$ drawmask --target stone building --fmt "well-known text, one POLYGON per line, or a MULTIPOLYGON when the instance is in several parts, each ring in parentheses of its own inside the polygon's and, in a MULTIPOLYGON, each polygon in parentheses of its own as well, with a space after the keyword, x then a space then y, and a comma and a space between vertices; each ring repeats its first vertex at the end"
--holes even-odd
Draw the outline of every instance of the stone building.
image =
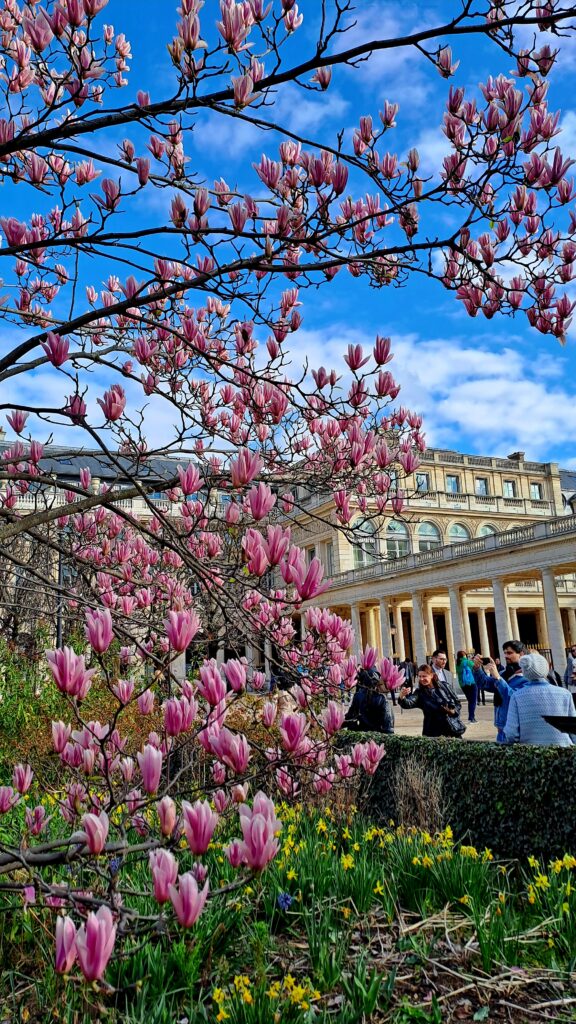
POLYGON ((526 461, 521 451, 502 459, 429 448, 423 455, 418 470, 407 483, 408 498, 402 516, 375 522, 358 514, 353 523, 355 537, 351 543, 336 527, 333 500, 327 496, 298 494, 302 514, 293 538, 306 549, 309 558, 319 556, 332 586, 316 603, 328 606, 352 622, 363 646, 368 642, 382 653, 421 660, 437 647, 444 647, 451 661, 459 648, 496 654, 504 639, 517 638, 545 652, 563 672, 566 647, 576 639, 576 474, 560 470, 557 464, 526 461))

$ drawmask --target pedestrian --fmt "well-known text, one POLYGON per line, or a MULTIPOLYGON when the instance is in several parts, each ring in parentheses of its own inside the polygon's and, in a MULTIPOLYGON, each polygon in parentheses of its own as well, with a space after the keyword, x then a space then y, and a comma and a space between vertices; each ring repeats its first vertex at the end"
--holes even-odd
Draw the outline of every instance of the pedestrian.
POLYGON ((524 686, 511 694, 505 728, 505 742, 510 743, 521 743, 531 745, 554 746, 572 746, 576 741, 576 709, 569 693, 563 688, 551 684, 547 678, 549 667, 546 658, 535 651, 520 658, 520 666, 525 682, 524 686), (543 719, 545 715, 574 718, 574 733, 570 734, 560 731, 543 719))
POLYGON ((468 722, 475 724, 476 722, 475 714, 478 692, 478 685, 473 673, 474 665, 473 661, 464 650, 457 651, 456 664, 456 672, 459 684, 466 698, 468 706, 468 722))
POLYGON ((507 717, 510 696, 513 691, 522 687, 525 682, 519 662, 523 655, 527 653, 525 645, 521 641, 512 640, 504 642, 503 651, 506 665, 499 671, 494 661, 477 655, 474 659, 474 676, 478 684, 483 683, 486 689, 494 695, 494 724, 497 730, 496 743, 506 743, 504 731, 507 717))
POLYGON ((431 666, 426 664, 418 667, 418 687, 412 694, 407 686, 402 687, 399 692, 399 706, 406 710, 418 708, 423 712, 423 724, 422 735, 426 737, 461 737, 466 728, 460 719, 460 705, 452 690, 444 682, 440 681, 431 666))
POLYGON ((452 700, 458 704, 459 698, 454 690, 452 673, 447 668, 447 654, 443 651, 438 649, 433 652, 431 663, 431 667, 439 682, 444 685, 450 691, 452 700))
POLYGON ((564 675, 564 684, 572 695, 575 706, 576 706, 576 644, 572 644, 568 655, 566 669, 564 675))
POLYGON ((354 731, 377 732, 392 734, 394 730, 394 717, 387 698, 384 685, 377 671, 363 669, 358 673, 356 690, 344 720, 343 727, 354 731))

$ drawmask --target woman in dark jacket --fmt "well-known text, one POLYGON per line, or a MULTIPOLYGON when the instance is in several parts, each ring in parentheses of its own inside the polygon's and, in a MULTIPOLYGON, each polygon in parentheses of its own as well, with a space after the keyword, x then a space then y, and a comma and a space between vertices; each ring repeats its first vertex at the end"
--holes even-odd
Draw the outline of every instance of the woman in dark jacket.
POLYGON ((399 706, 406 710, 417 708, 423 711, 423 725, 422 736, 429 737, 454 736, 447 723, 447 717, 458 717, 460 707, 451 700, 451 691, 445 689, 430 666, 426 664, 419 667, 418 672, 418 688, 413 694, 408 687, 403 687, 399 694, 399 706))
POLYGON ((351 704, 345 717, 343 727, 356 731, 379 732, 390 734, 394 733, 394 718, 386 696, 380 686, 380 679, 377 673, 361 670, 358 675, 358 684, 351 704))

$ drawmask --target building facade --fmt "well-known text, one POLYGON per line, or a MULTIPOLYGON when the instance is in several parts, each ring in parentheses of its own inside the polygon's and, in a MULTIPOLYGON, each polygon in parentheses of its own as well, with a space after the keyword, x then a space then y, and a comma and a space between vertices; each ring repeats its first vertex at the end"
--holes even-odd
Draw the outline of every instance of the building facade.
POLYGON ((444 648, 452 662, 457 649, 466 649, 496 655, 503 641, 513 637, 547 653, 558 669, 564 671, 565 648, 576 640, 576 475, 562 472, 556 464, 526 461, 521 451, 503 459, 430 449, 423 454, 418 470, 407 482, 408 497, 402 516, 377 520, 355 516, 352 541, 337 528, 333 501, 328 496, 299 494, 302 512, 293 538, 306 549, 309 558, 319 557, 332 586, 317 602, 351 620, 358 638, 357 649, 369 644, 385 654, 421 661, 437 647, 444 648))

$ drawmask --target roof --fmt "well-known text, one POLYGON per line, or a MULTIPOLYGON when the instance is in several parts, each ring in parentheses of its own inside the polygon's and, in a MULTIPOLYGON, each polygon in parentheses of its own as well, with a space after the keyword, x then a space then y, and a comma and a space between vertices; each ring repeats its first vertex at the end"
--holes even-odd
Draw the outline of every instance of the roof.
MULTIPOLYGON (((130 480, 136 475, 140 481, 152 480, 160 483, 169 481, 177 476, 177 465, 189 461, 187 455, 180 459, 153 456, 137 461, 127 456, 121 456, 113 453, 114 464, 106 455, 97 451, 76 451, 55 446, 45 448, 46 454, 39 462, 39 469, 46 474, 53 474, 60 478, 78 478, 81 468, 88 468, 93 478, 104 480, 130 480)), ((11 446, 0 441, 0 454, 11 446)))

